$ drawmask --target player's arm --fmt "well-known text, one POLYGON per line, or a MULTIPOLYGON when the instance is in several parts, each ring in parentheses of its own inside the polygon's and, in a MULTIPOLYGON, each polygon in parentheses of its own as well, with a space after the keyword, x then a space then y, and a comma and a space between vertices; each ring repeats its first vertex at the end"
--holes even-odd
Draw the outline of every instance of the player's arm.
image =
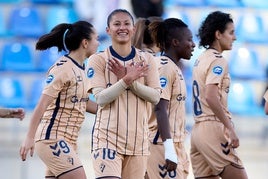
POLYGON ((142 84, 136 81, 134 81, 130 86, 131 91, 138 96, 143 99, 149 102, 150 102, 155 105, 156 104, 159 102, 160 98, 160 91, 159 89, 155 89, 148 86, 142 84))
MULTIPOLYGON (((129 84, 131 84, 129 87, 132 92, 141 98, 145 100, 154 104, 156 104, 159 102, 160 96, 160 91, 159 89, 155 89, 148 86, 142 84, 136 81, 133 81, 132 84, 130 80, 129 84)), ((148 69, 148 67, 143 65, 145 64, 142 62, 141 62, 134 64, 129 65, 126 67, 119 63, 119 61, 115 59, 111 59, 110 61, 109 59, 108 66, 109 70, 113 72, 119 79, 124 78, 129 71, 132 71, 133 67, 140 68, 146 67, 146 71, 145 69, 142 73, 146 76, 148 69)))
POLYGON ((120 80, 111 86, 107 88, 100 88, 102 87, 97 88, 93 88, 92 91, 94 96, 96 100, 96 103, 101 106, 105 106, 105 105, 110 103, 120 96, 126 89, 128 87, 125 82, 124 82, 123 79, 120 80))
MULTIPOLYGON (((119 69, 123 69, 126 74, 118 81, 114 84, 111 86, 107 88, 102 88, 100 87, 92 89, 93 94, 96 99, 97 104, 101 106, 105 106, 105 105, 110 103, 113 101, 120 95, 137 79, 141 77, 143 77, 147 75, 148 67, 149 66, 145 65, 142 66, 138 64, 134 65, 131 65, 127 67, 127 69, 126 71, 124 67, 120 67, 119 69)), ((114 59, 115 63, 118 61, 114 59)))
POLYGON ((23 161, 26 160, 28 152, 30 151, 30 155, 33 156, 34 148, 34 140, 35 134, 41 119, 48 106, 51 104, 54 99, 54 98, 45 94, 42 94, 38 103, 36 107, 33 112, 28 130, 25 141, 23 143, 20 148, 20 154, 21 158, 23 161))
POLYGON ((218 89, 218 85, 216 84, 208 84, 205 89, 205 97, 207 102, 211 109, 214 113, 220 120, 224 125, 226 129, 228 129, 232 147, 237 148, 239 145, 239 140, 235 132, 232 124, 230 119, 226 116, 225 112, 224 112, 222 104, 221 105, 218 89))
POLYGON ((97 103, 89 99, 86 106, 86 112, 93 113, 91 114, 96 114, 97 110, 97 103))
POLYGON ((264 111, 265 109, 265 114, 268 115, 268 101, 265 100, 264 111))
POLYGON ((23 108, 0 108, 0 117, 3 118, 20 118, 18 119, 23 120, 25 116, 25 112, 23 108))
POLYGON ((169 123, 167 110, 168 110, 169 101, 162 98, 161 98, 159 102, 155 107, 154 111, 156 116, 158 127, 159 132, 162 139, 162 141, 166 141, 166 139, 171 139, 170 128, 169 123))
POLYGON ((263 97, 265 101, 264 106, 264 110, 266 115, 268 115, 268 90, 266 90, 264 96, 263 97))
POLYGON ((165 99, 161 98, 159 102, 155 107, 155 114, 156 116, 158 129, 163 142, 164 142, 165 153, 166 165, 167 170, 170 171, 175 170, 177 167, 178 159, 177 161, 177 156, 173 142, 173 139, 171 138, 169 122, 168 115, 168 109, 169 101, 165 99))

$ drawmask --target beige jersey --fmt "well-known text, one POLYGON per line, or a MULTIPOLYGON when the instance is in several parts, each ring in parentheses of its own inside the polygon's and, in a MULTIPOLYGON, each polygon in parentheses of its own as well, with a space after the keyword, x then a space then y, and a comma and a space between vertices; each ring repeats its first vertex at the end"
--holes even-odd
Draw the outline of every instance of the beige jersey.
MULTIPOLYGON (((181 70, 171 59, 166 56, 156 57, 159 69, 158 67, 160 77, 160 81, 162 89, 161 98, 169 101, 168 112, 168 120, 169 118, 171 136, 174 142, 183 142, 185 137, 186 132, 185 128, 186 116, 185 104, 186 100, 186 86, 183 75, 181 70)), ((150 141, 154 143, 158 142, 162 142, 161 138, 158 131, 156 118, 153 113, 153 117, 151 117, 149 122, 150 136, 150 141)))
MULTIPOLYGON (((93 144, 92 149, 107 148, 115 150, 121 154, 132 155, 148 155, 148 117, 149 115, 147 110, 148 106, 147 102, 132 92, 132 91, 127 88, 119 97, 109 104, 99 108, 96 116, 96 120, 94 125, 92 139, 93 144)), ((131 54, 126 57, 122 57, 118 54, 111 47, 102 52, 91 56, 88 63, 88 73, 90 84, 90 89, 99 87, 106 88, 114 84, 119 80, 112 72, 108 70, 107 65, 108 60, 114 58, 120 61, 121 64, 125 66, 133 62, 137 62, 141 60, 145 60, 145 64, 149 64, 149 71, 147 77, 143 77, 136 80, 140 83, 156 89, 160 89, 159 77, 155 61, 153 56, 147 52, 143 52, 137 49, 133 48, 131 54)))
POLYGON ((208 49, 202 54, 200 56, 196 61, 194 65, 193 72, 193 82, 192 86, 193 90, 193 99, 192 97, 193 105, 193 112, 195 121, 214 120, 214 119, 220 121, 216 117, 214 113, 210 108, 205 98, 205 91, 206 85, 211 84, 216 84, 218 85, 220 101, 223 108, 227 116, 231 119, 231 115, 227 108, 227 99, 229 90, 230 80, 227 61, 223 58, 222 54, 213 49, 208 49))
POLYGON ((88 90, 89 86, 88 84, 84 66, 79 65, 79 64, 68 56, 63 56, 49 69, 46 80, 46 85, 43 90, 43 94, 45 94, 54 98, 53 102, 49 105, 43 116, 40 124, 37 131, 36 136, 36 140, 59 139, 64 139, 72 144, 76 142, 81 125, 84 120, 84 115, 86 108, 86 103, 88 100, 88 90))
POLYGON ((263 98, 266 99, 264 100, 268 102, 268 90, 266 90, 264 96, 263 94, 263 98))

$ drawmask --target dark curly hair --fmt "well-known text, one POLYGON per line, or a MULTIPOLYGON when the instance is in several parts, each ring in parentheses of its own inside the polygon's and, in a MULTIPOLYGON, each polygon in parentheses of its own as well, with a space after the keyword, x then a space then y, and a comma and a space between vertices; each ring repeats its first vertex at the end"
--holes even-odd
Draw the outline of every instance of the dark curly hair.
POLYGON ((222 34, 226 29, 226 25, 229 23, 233 23, 233 20, 230 14, 225 13, 220 11, 214 11, 209 14, 203 22, 202 22, 197 35, 200 40, 199 43, 199 47, 203 47, 207 49, 212 44, 215 39, 215 33, 218 29, 222 34))

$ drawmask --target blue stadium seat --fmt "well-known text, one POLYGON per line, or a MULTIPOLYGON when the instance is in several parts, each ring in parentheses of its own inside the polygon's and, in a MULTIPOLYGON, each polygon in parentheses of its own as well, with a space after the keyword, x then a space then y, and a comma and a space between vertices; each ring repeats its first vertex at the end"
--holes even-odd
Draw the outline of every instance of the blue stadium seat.
POLYGON ((22 2, 22 0, 0 0, 0 3, 18 3, 22 2))
POLYGON ((3 37, 8 36, 7 26, 7 22, 6 24, 5 18, 3 13, 3 9, 1 6, 0 11, 0 37, 3 37))
POLYGON ((79 20, 78 16, 76 12, 73 8, 64 6, 53 6, 49 8, 48 11, 46 19, 47 22, 46 27, 47 32, 51 31, 55 26, 61 23, 72 23, 78 20, 79 20))
POLYGON ((38 102, 42 93, 43 89, 45 85, 45 79, 41 78, 37 78, 33 80, 30 86, 30 91, 27 107, 30 109, 34 109, 38 102))
POLYGON ((0 79, 0 106, 5 107, 25 107, 26 105, 26 99, 22 82, 18 79, 14 78, 2 77, 0 79))
POLYGON ((243 7, 243 2, 242 4, 241 0, 206 0, 207 5, 209 6, 224 7, 243 7))
POLYGON ((2 70, 9 71, 15 71, 24 72, 35 71, 35 62, 32 55, 32 52, 31 47, 24 43, 14 42, 8 42, 4 44, 1 50, 1 61, 0 67, 2 70))
POLYGON ((259 8, 263 9, 268 8, 268 1, 266 0, 241 0, 245 7, 250 8, 259 8))
POLYGON ((73 3, 74 0, 29 0, 33 3, 38 4, 43 4, 56 5, 54 4, 58 5, 57 4, 69 3, 73 3))
POLYGON ((257 53, 254 49, 250 48, 241 47, 232 51, 230 59, 229 71, 232 78, 239 79, 247 79, 260 80, 264 80, 265 78, 265 68, 262 64, 257 53))
POLYGON ((236 28, 236 33, 238 42, 239 41, 253 43, 268 43, 268 34, 266 29, 264 25, 264 20, 262 16, 256 13, 252 13, 248 12, 250 13, 244 13, 238 18, 238 22, 236 28))
POLYGON ((41 19, 41 15, 37 8, 33 7, 23 7, 19 6, 11 10, 9 19, 8 20, 8 26, 10 30, 11 34, 15 35, 13 36, 24 37, 36 38, 38 37, 44 33, 44 26, 41 19))
POLYGON ((58 52, 58 48, 56 47, 51 47, 51 48, 46 50, 37 52, 38 54, 37 66, 37 70, 43 71, 47 71, 54 63, 59 57, 65 54, 64 52, 58 52))
POLYGON ((164 5, 167 6, 171 6, 176 5, 180 6, 195 7, 205 6, 206 4, 205 0, 166 0, 164 5))
POLYGON ((233 81, 231 84, 229 92, 228 101, 228 106, 231 113, 238 115, 248 115, 252 116, 259 115, 264 115, 264 111, 260 105, 256 102, 255 98, 255 94, 252 86, 249 81, 233 81))

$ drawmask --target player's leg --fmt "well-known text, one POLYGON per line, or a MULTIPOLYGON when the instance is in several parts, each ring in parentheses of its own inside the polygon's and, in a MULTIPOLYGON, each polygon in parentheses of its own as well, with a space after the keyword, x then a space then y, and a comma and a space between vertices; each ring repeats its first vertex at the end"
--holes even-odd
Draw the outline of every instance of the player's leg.
POLYGON ((86 179, 86 175, 84 169, 75 149, 75 146, 70 144, 64 140, 60 140, 54 139, 56 140, 46 140, 40 141, 35 144, 35 149, 39 157, 45 164, 47 168, 46 174, 46 178, 53 179, 51 178, 72 179, 78 178, 81 179, 86 179))
POLYGON ((220 176, 223 178, 221 179, 248 179, 246 172, 244 168, 240 169, 242 168, 238 168, 232 165, 227 165, 229 166, 226 166, 224 170, 220 176))
POLYGON ((102 149, 95 150, 92 152, 91 157, 95 174, 95 177, 101 179, 101 178, 110 179, 118 179, 123 177, 121 177, 122 169, 122 161, 124 160, 124 156, 118 153, 114 150, 105 148, 100 148, 102 149))
POLYGON ((124 157, 122 165, 122 174, 121 178, 123 179, 127 178, 128 179, 141 179, 145 177, 146 170, 147 166, 147 157, 149 156, 127 156, 129 155, 125 156, 124 157))
MULTIPOLYGON (((204 145, 205 141, 209 142, 205 139, 207 138, 206 127, 204 130, 205 125, 203 121, 199 123, 195 123, 192 130, 191 135, 191 143, 190 156, 192 167, 193 172, 195 179, 219 179, 218 173, 214 172, 209 163, 208 163, 212 157, 209 155, 211 153, 207 153, 209 150, 209 146, 211 145, 204 145)), ((210 135, 207 136, 211 136, 211 133, 210 135)), ((211 142, 211 141, 212 140, 208 141, 211 142)))
POLYGON ((58 179, 79 179, 77 178, 82 179, 86 179, 86 175, 83 167, 79 167, 81 168, 78 168, 72 171, 70 171, 66 173, 59 176, 58 179))

